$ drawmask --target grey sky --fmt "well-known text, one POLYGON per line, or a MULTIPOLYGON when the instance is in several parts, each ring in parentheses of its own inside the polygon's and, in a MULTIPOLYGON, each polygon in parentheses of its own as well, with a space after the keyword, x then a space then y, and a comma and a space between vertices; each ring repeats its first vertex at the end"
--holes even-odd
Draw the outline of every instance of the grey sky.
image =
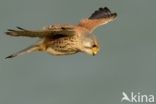
POLYGON ((0 55, 0 104, 96 104, 121 104, 122 90, 128 93, 132 91, 140 91, 145 94, 156 94, 155 74, 156 72, 156 36, 155 32, 156 22, 155 20, 156 16, 155 9, 156 11, 156 0, 0 0, 0 11, 1 15, 0 24, 0 46, 1 50, 0 55), (92 12, 102 6, 102 7, 107 6, 113 11, 117 12, 118 16, 117 20, 105 26, 99 28, 94 32, 99 40, 101 45, 101 52, 96 56, 90 56, 86 54, 77 54, 69 56, 63 56, 59 57, 55 56, 51 56, 45 53, 34 53, 22 56, 9 60, 4 60, 4 58, 10 54, 28 46, 33 43, 38 39, 24 38, 16 38, 4 35, 4 32, 9 28, 15 28, 15 26, 20 26, 29 29, 39 29, 46 25, 60 23, 78 23, 80 19, 90 16, 92 12))

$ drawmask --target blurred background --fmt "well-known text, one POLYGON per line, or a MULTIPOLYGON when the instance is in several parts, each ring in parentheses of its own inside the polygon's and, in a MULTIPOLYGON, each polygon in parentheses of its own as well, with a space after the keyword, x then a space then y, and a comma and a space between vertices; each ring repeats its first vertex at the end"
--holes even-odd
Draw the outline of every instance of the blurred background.
POLYGON ((156 77, 156 22, 156 12, 155 14, 156 6, 156 0, 0 0, 0 54, 0 104, 121 104, 122 93, 123 91, 129 94, 132 92, 144 94, 152 94, 156 96, 156 85, 155 81, 156 77), (82 53, 69 56, 63 56, 59 57, 55 56, 51 56, 45 53, 38 52, 6 60, 4 58, 9 55, 26 47, 34 43, 37 39, 21 37, 17 38, 4 35, 8 28, 15 28, 16 25, 28 29, 39 29, 50 24, 67 23, 77 24, 80 20, 80 19, 88 17, 97 9, 105 6, 109 7, 113 12, 117 12, 118 16, 117 20, 105 26, 99 28, 94 31, 100 42, 101 46, 101 50, 99 54, 93 57, 82 53))

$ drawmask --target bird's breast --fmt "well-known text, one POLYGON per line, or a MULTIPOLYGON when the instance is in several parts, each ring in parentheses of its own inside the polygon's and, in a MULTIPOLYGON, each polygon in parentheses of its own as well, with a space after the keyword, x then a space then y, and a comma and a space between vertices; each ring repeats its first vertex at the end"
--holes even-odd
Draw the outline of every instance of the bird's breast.
POLYGON ((79 43, 77 42, 79 42, 79 38, 76 36, 72 36, 74 37, 65 37, 61 38, 48 41, 48 47, 52 49, 53 49, 53 52, 54 50, 56 54, 56 52, 60 53, 61 52, 63 54, 71 54, 75 53, 79 51, 78 48, 77 49, 79 43))

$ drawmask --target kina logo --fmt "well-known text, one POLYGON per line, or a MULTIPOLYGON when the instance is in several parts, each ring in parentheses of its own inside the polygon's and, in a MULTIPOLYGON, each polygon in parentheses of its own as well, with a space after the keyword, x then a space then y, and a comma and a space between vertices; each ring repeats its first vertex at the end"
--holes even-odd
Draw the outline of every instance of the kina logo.
POLYGON ((132 92, 129 94, 124 93, 126 92, 122 92, 122 97, 121 102, 125 102, 138 103, 151 103, 155 102, 155 99, 154 95, 150 94, 151 95, 141 94, 140 92, 136 93, 132 92))

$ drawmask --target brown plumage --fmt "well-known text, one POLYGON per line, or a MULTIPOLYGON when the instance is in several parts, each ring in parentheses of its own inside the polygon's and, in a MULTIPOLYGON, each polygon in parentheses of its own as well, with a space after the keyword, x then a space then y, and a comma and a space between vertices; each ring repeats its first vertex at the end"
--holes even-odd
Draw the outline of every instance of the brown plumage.
POLYGON ((16 27, 18 28, 14 30, 12 29, 7 29, 9 30, 5 33, 8 35, 17 37, 20 36, 33 37, 37 37, 41 39, 33 45, 23 50, 13 54, 5 58, 13 58, 13 57, 36 51, 41 51, 46 52, 53 55, 64 55, 73 54, 79 52, 84 52, 93 55, 97 54, 99 50, 99 45, 97 40, 93 34, 92 33, 93 30, 99 26, 102 25, 106 24, 112 21, 116 18, 117 14, 115 13, 113 13, 106 7, 103 8, 99 8, 99 10, 95 11, 89 18, 83 19, 82 19, 78 25, 73 25, 65 24, 67 25, 62 24, 56 25, 51 25, 47 27, 45 27, 41 30, 27 30, 20 27, 16 27))

